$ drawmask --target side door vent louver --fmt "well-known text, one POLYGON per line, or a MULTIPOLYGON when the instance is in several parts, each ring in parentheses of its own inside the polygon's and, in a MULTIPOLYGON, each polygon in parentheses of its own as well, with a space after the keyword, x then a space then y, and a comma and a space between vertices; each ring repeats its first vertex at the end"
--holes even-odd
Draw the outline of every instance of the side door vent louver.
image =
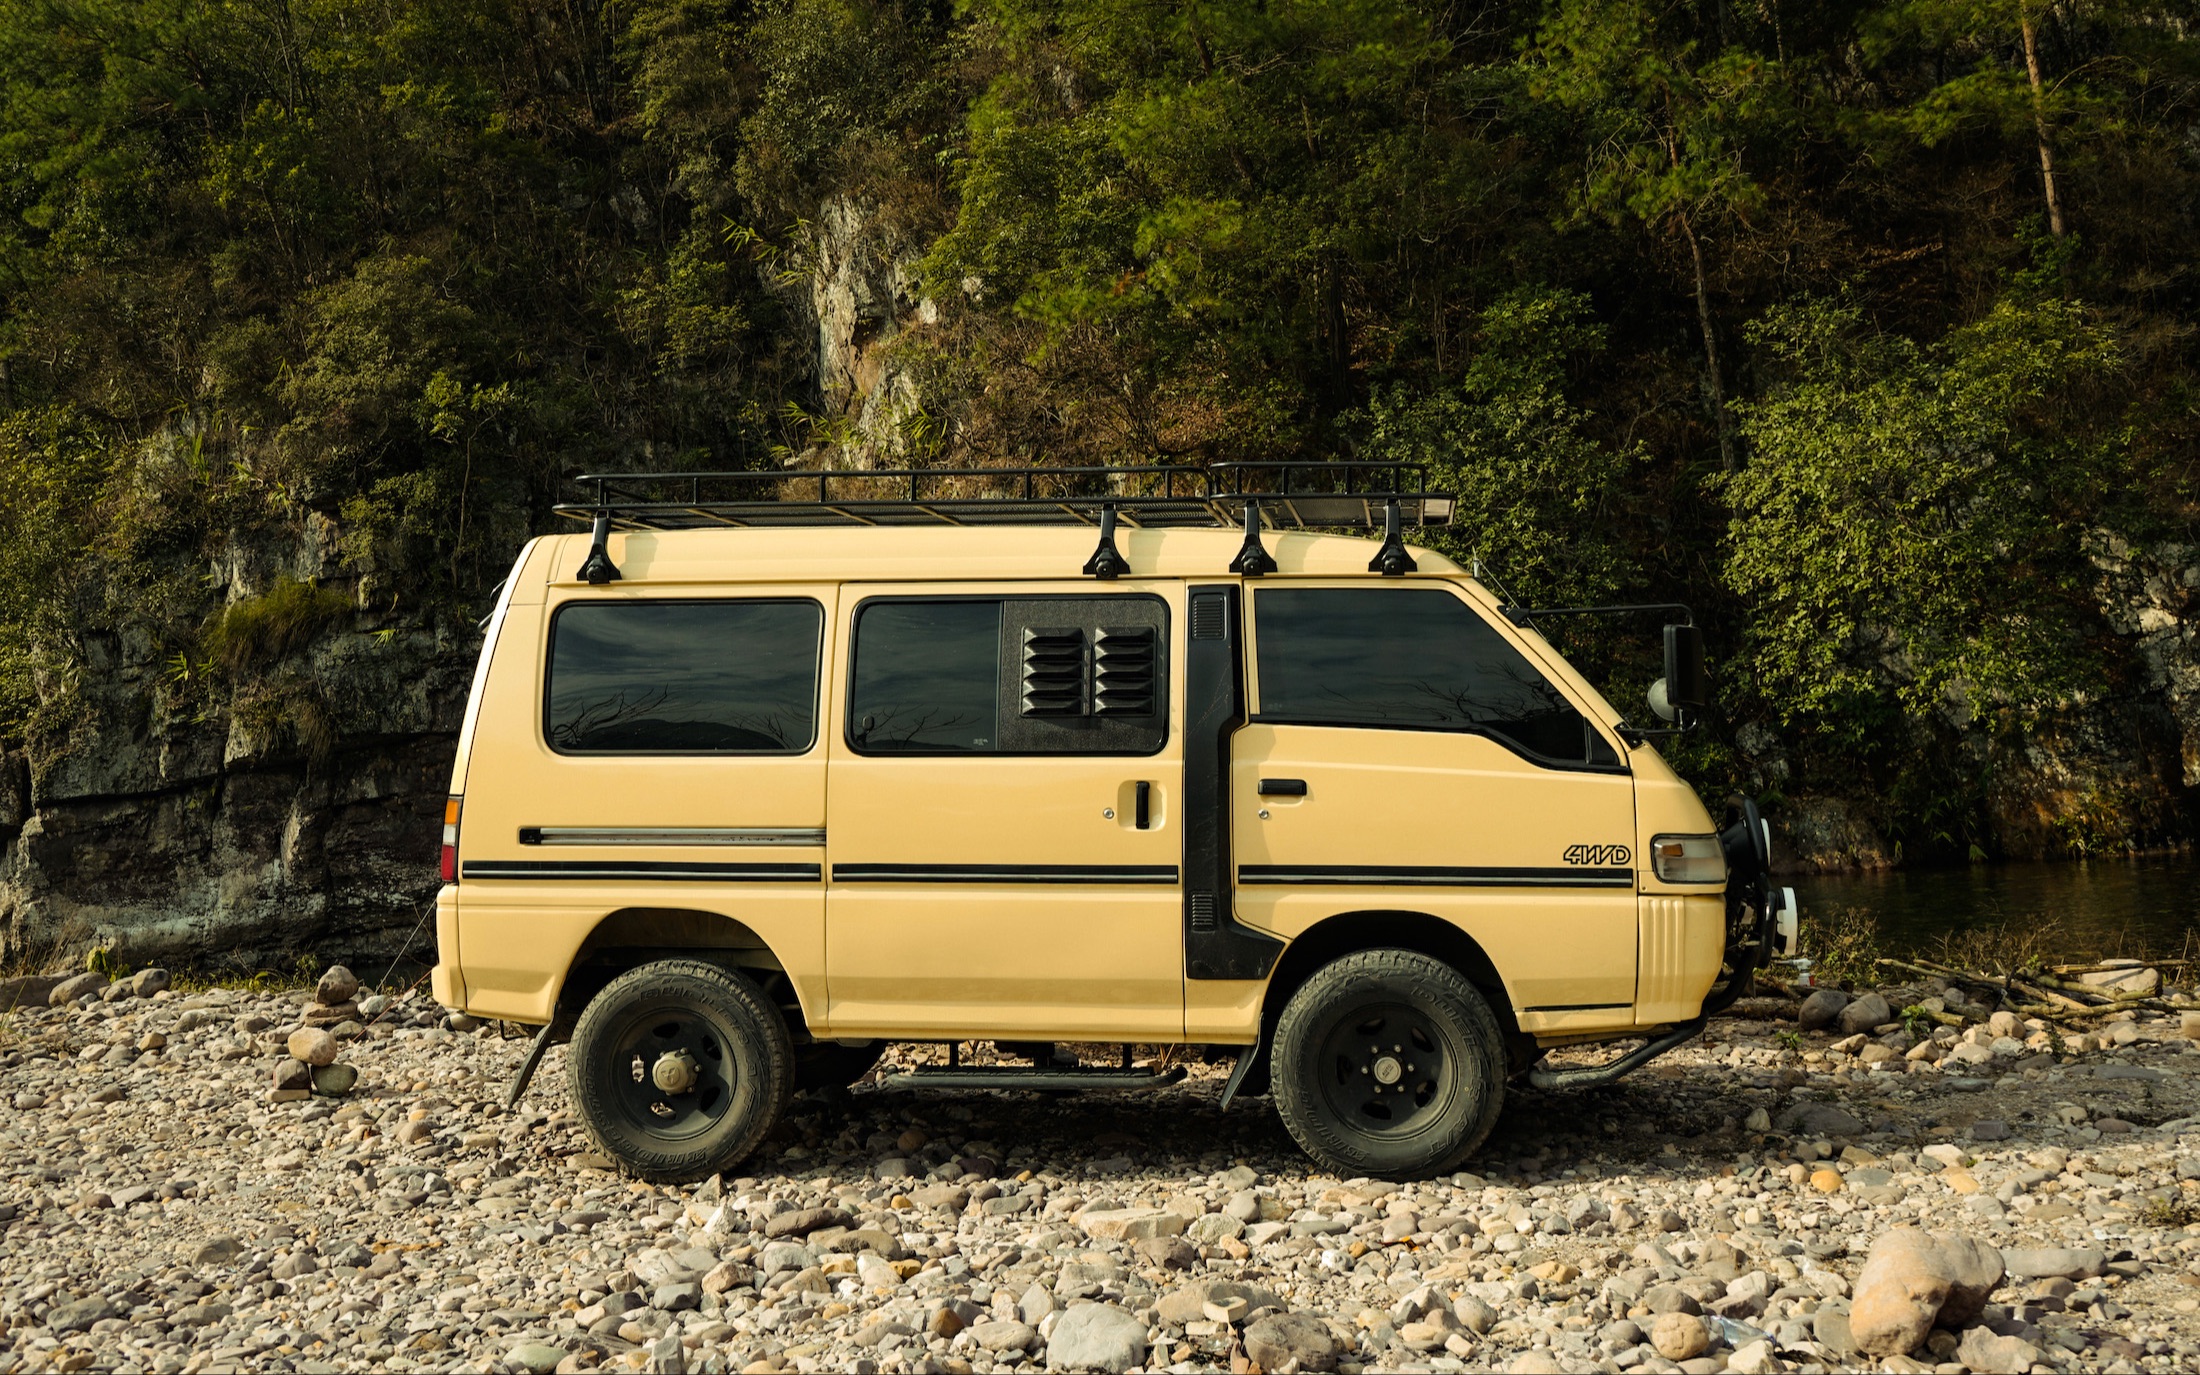
POLYGON ((1097 630, 1094 651, 1094 693, 1096 713, 1103 716, 1151 716, 1157 714, 1157 640, 1153 626, 1134 627, 1102 627, 1097 630))
POLYGON ((1085 639, 1079 628, 1027 627, 1023 632, 1021 652, 1021 712, 1026 717, 1074 717, 1088 714, 1085 691, 1085 639))

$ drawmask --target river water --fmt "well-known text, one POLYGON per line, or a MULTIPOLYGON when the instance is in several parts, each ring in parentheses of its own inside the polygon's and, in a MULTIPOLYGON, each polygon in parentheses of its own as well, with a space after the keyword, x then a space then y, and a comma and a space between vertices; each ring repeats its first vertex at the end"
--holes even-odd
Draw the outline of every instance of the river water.
POLYGON ((2200 934, 2200 860, 2187 853, 2167 856, 1971 866, 1967 868, 1798 877, 1780 880, 1793 886, 1806 913, 1855 906, 1873 914, 1884 946, 1892 953, 1930 952, 1942 936, 1971 928, 2053 922, 2058 927, 2055 949, 2074 958, 2180 954, 2189 935, 2200 934))

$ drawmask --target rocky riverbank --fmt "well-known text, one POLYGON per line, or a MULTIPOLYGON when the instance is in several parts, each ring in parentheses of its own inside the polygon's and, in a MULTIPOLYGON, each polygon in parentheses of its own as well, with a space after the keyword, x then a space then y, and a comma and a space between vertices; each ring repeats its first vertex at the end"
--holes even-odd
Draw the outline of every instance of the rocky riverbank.
MULTIPOLYGON (((416 992, 327 1027, 358 1082, 341 1098, 271 1088, 314 1001, 308 992, 178 991, 142 974, 128 991, 13 1012, 0 1043, 0 1373, 93 1370, 1132 1370, 1941 1370, 2172 1371, 2200 1362, 2200 1047, 2173 1017, 2140 1012, 2077 1041, 2045 1023, 1945 1027, 1918 1052, 1901 1026, 1800 1031, 1792 1003, 1765 1002, 1615 1088, 1565 1096, 1519 1089, 1472 1173, 1408 1184, 1326 1178, 1300 1156, 1261 1100, 1218 1113, 1219 1068, 1147 1098, 908 1093, 873 1087, 805 1100, 742 1175, 683 1189, 638 1185, 607 1172, 569 1117, 557 1050, 515 1112, 502 1102, 527 1043, 446 1015, 416 992), (1895 1276, 1911 1309, 1888 1311, 1866 1260, 1895 1276), (1919 1340, 1903 1355, 1859 1353, 1892 1340, 1910 1322, 1919 1340)), ((1915 1006, 1938 989, 1890 990, 1889 1009, 1915 1006)))

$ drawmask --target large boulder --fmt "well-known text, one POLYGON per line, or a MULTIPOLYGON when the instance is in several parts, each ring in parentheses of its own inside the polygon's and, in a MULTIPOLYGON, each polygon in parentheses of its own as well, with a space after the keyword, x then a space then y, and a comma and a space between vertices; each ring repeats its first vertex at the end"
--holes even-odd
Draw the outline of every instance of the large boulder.
POLYGON ((47 1006, 53 989, 69 976, 63 975, 23 975, 0 980, 0 1014, 22 1006, 47 1006))
POLYGON ((53 986, 48 995, 49 1006, 60 1007, 68 1006, 86 995, 99 993, 110 983, 105 975, 95 972, 85 972, 65 979, 53 986))
POLYGON ((1836 989, 1821 988, 1812 992, 1803 1002, 1798 1011, 1799 1027, 1805 1032, 1824 1030, 1834 1025, 1842 1011, 1849 1003, 1848 994, 1836 989))
POLYGON ((1073 1305, 1056 1320, 1046 1344, 1047 1370, 1061 1372, 1106 1372, 1110 1375, 1120 1375, 1145 1362, 1147 1326, 1134 1314, 1111 1304, 1085 1302, 1073 1305))
POLYGON ((1895 1020, 1894 1011, 1883 996, 1874 992, 1855 999, 1841 1010, 1838 1017, 1838 1023, 1843 1033, 1851 1035, 1870 1032, 1874 1028, 1895 1020))
POLYGON ((1920 1345, 1936 1325, 1958 1330, 1976 1319, 2005 1272, 1999 1250, 1955 1233, 1929 1233, 1905 1226, 1883 1234, 1873 1246, 1855 1285, 1849 1316, 1850 1335, 1859 1351, 1881 1357, 1906 1354, 1920 1345))

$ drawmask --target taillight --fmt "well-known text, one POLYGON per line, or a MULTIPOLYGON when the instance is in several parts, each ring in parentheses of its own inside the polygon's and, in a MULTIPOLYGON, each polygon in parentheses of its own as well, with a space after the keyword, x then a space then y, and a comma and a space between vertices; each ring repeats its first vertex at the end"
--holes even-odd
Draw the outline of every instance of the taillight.
POLYGON ((441 840, 440 869, 441 880, 454 883, 458 878, 458 840, 462 798, 458 796, 451 796, 447 800, 441 840))

